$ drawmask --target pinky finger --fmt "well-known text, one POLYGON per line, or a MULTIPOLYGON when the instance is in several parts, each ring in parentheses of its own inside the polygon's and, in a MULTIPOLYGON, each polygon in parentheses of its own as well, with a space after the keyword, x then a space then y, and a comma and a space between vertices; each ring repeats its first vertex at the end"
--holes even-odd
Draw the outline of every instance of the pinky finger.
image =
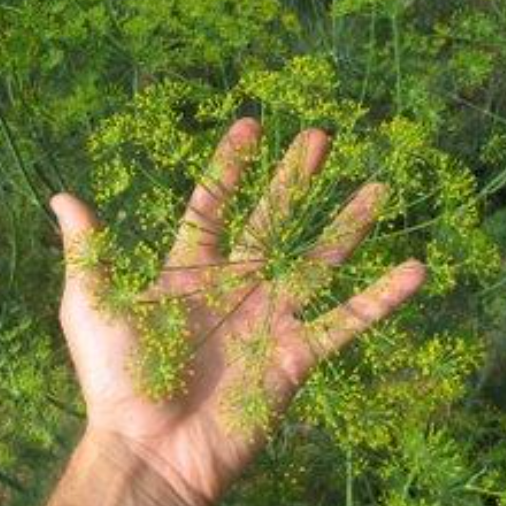
POLYGON ((419 290, 425 281, 426 273, 425 265, 416 260, 408 260, 393 269, 361 293, 352 297, 345 303, 337 307, 306 326, 309 343, 316 355, 315 359, 320 359, 340 349, 360 333, 367 330, 370 326, 388 316, 419 290))

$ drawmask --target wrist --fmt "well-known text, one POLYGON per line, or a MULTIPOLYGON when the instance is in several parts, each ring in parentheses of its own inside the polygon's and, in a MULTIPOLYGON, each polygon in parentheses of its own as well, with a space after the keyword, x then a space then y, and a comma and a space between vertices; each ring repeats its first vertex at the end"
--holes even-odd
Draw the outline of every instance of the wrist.
POLYGON ((169 506, 211 506, 212 501, 196 488, 177 470, 174 462, 169 461, 161 456, 163 447, 163 442, 155 446, 152 441, 148 444, 139 440, 100 429, 89 429, 90 437, 98 444, 102 444, 102 438, 110 438, 110 445, 116 445, 127 456, 133 469, 134 479, 146 490, 159 490, 157 497, 164 499, 164 503, 153 501, 154 505, 163 504, 169 506))
POLYGON ((195 493, 180 479, 169 480, 157 472, 151 464, 149 455, 140 451, 137 444, 114 432, 87 428, 72 458, 68 470, 49 505, 50 506, 153 506, 162 504, 166 506, 205 506, 209 504, 195 493))

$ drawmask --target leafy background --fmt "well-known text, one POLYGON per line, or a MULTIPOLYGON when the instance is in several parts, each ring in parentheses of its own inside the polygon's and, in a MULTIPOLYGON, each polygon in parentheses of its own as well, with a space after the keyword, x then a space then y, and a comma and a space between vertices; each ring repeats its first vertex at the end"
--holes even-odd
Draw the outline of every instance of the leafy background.
MULTIPOLYGON (((407 200, 409 223, 392 220, 390 233, 397 233, 397 255, 411 251, 430 263, 431 287, 387 325, 377 327, 341 358, 322 365, 299 396, 288 419, 259 460, 224 501, 228 504, 465 505, 506 504, 506 427, 504 385, 506 357, 506 284, 502 259, 506 250, 506 92, 506 7, 498 0, 470 0, 430 3, 413 0, 253 1, 184 0, 3 0, 0 11, 0 503, 12 505, 41 504, 71 448, 85 414, 56 319, 62 269, 59 239, 46 199, 57 190, 68 189, 96 202, 128 246, 133 241, 125 229, 125 216, 137 223, 143 240, 167 246, 161 235, 201 171, 210 147, 232 117, 247 113, 261 116, 268 127, 272 160, 298 128, 312 124, 332 130, 338 137, 330 160, 331 175, 346 169, 347 191, 368 178, 371 158, 407 200), (418 173, 426 173, 447 159, 455 185, 441 192, 460 233, 458 206, 450 207, 466 187, 473 210, 472 240, 455 243, 440 226, 410 233, 408 228, 426 223, 439 208, 431 201, 415 208, 409 186, 418 173), (139 167, 154 172, 159 164, 176 169, 163 173, 175 199, 158 198, 149 184, 135 193, 132 172, 124 171, 133 149, 157 163, 139 167), (153 145, 152 138, 177 140, 182 133, 193 142, 195 158, 157 159, 167 144, 153 145), (367 111, 348 128, 346 118, 360 107, 367 111), (312 102, 318 98, 336 106, 331 115, 322 103, 312 102), (160 224, 143 230, 143 222, 160 224), (414 158, 432 163, 405 163, 414 158)), ((349 292, 360 287, 357 270, 367 279, 393 260, 379 241, 368 244, 349 266, 349 292)), ((430 179, 425 192, 441 189, 430 179)))

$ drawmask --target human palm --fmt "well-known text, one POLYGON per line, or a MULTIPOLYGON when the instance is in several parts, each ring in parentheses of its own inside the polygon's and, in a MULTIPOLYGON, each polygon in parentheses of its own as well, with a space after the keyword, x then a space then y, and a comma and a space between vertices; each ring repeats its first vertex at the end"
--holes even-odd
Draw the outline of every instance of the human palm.
MULTIPOLYGON (((226 349, 231 341, 248 344, 260 333, 268 337, 270 350, 261 375, 273 424, 316 363, 341 347, 355 335, 392 311, 418 289, 424 278, 424 267, 413 259, 394 269, 370 288, 320 318, 321 326, 309 326, 296 316, 304 302, 302 296, 280 282, 270 281, 259 274, 267 261, 261 242, 272 218, 272 203, 276 202, 276 219, 290 214, 290 187, 309 185, 310 176, 322 167, 328 146, 327 136, 319 130, 309 130, 298 136, 277 171, 270 189, 255 210, 236 248, 227 259, 220 251, 220 233, 224 227, 223 208, 238 185, 248 159, 237 154, 253 151, 260 138, 260 127, 252 119, 242 119, 233 126, 218 147, 214 160, 221 170, 212 185, 200 184, 195 190, 183 219, 181 229, 158 282, 147 290, 146 297, 152 299, 169 296, 183 301, 187 311, 191 341, 195 351, 187 381, 187 391, 158 403, 140 394, 126 365, 128 358, 139 343, 138 331, 127 318, 113 317, 96 308, 93 288, 107 282, 102 273, 68 268, 66 284, 61 310, 61 320, 86 401, 90 429, 113 432, 133 443, 133 448, 190 503, 198 503, 199 499, 216 500, 234 477, 245 467, 265 441, 267 427, 261 424, 250 433, 239 430, 227 418, 223 407, 234 384, 242 381, 253 364, 246 359, 232 358, 226 349), (232 288, 209 296, 224 278, 239 280, 232 288)), ((334 243, 322 242, 304 256, 309 266, 324 264, 337 265, 344 261, 364 237, 375 219, 377 206, 385 195, 385 188, 377 183, 364 186, 329 225, 335 229, 346 228, 347 234, 334 235, 334 243)), ((100 226, 92 212, 73 196, 64 193, 53 198, 52 205, 59 219, 68 256, 77 241, 100 226)), ((244 384, 244 396, 249 385, 244 384)))

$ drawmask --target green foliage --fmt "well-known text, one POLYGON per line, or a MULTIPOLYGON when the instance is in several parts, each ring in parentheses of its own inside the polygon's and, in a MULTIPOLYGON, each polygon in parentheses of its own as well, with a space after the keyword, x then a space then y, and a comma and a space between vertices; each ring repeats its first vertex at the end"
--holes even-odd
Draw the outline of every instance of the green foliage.
POLYGON ((72 126, 85 124, 102 109, 109 107, 129 94, 129 88, 135 90, 160 75, 188 73, 219 79, 224 71, 228 72, 256 60, 262 64, 283 54, 290 36, 297 33, 297 17, 277 0, 255 0, 246 4, 209 0, 190 3, 174 0, 166 2, 130 1, 126 2, 87 0, 69 3, 59 0, 26 2, 10 0, 0 10, 0 22, 3 27, 0 64, 5 73, 3 93, 16 105, 19 100, 41 121, 44 115, 52 128, 60 133, 72 126))
POLYGON ((2 251, 0 259, 0 496, 2 503, 11 504, 19 497, 36 497, 37 491, 32 483, 47 483, 48 472, 40 473, 49 459, 61 458, 62 448, 61 436, 65 423, 82 415, 82 406, 77 397, 62 337, 57 330, 56 318, 47 316, 58 313, 55 302, 61 271, 53 238, 41 231, 44 218, 18 194, 8 191, 9 187, 2 181, 0 210, 0 243, 2 251), (40 297, 43 286, 46 298, 40 297))
MULTIPOLYGON (((56 258, 59 247, 45 203, 50 192, 71 187, 95 198, 111 227, 78 256, 81 267, 109 261, 112 284, 101 300, 106 311, 134 312, 143 337, 140 354, 131 362, 141 388, 156 397, 185 388, 182 378, 192 351, 181 345, 187 319, 172 299, 153 306, 139 303, 138 295, 157 274, 163 256, 173 242, 186 200, 195 184, 214 180, 217 167, 209 162, 216 142, 232 117, 246 113, 261 117, 266 137, 239 194, 226 211, 225 251, 237 250, 248 216, 271 179, 273 167, 294 134, 304 127, 321 126, 336 134, 324 173, 301 192, 286 190, 294 211, 290 219, 274 208, 271 232, 263 248, 267 260, 260 275, 302 294, 307 304, 302 317, 309 320, 368 284, 397 262, 413 255, 429 263, 430 279, 422 295, 390 321, 365 334, 360 342, 316 371, 280 431, 258 463, 230 495, 226 504, 466 505, 505 504, 505 415, 491 404, 504 405, 505 303, 504 268, 489 232, 499 244, 504 258, 504 207, 506 139, 504 6, 500 1, 424 2, 418 0, 230 1, 5 0, 0 7, 0 497, 2 504, 35 504, 38 500, 34 485, 48 480, 35 472, 61 453, 61 437, 69 419, 81 411, 79 396, 71 385, 66 353, 55 319, 61 270, 56 258), (391 194, 378 211, 378 224, 353 260, 337 271, 301 259, 337 210, 362 183, 373 180, 388 182, 391 194)), ((248 381, 256 386, 250 399, 241 395, 241 381, 231 390, 226 410, 231 424, 246 431, 266 421, 267 396, 257 377, 269 348, 258 345, 262 356, 248 381)), ((224 274, 218 275, 208 294, 209 304, 240 282, 224 274)), ((229 354, 249 355, 239 335, 229 354)), ((329 230, 324 241, 337 239, 329 230)))
MULTIPOLYGON (((138 96, 130 109, 104 122, 89 144, 96 161, 95 182, 103 212, 113 218, 118 239, 134 251, 136 242, 131 225, 118 221, 117 209, 141 221, 138 202, 146 199, 144 185, 156 180, 177 215, 158 232, 158 223, 144 220, 143 232, 160 255, 172 244, 183 205, 193 182, 213 182, 214 172, 208 161, 211 147, 238 107, 255 107, 263 121, 264 140, 241 189, 227 211, 224 249, 249 258, 258 254, 241 241, 249 215, 262 194, 267 190, 273 168, 293 134, 306 126, 322 126, 334 130, 334 141, 324 170, 311 185, 302 179, 287 182, 283 190, 293 212, 288 218, 272 201, 268 211, 270 218, 261 251, 266 260, 260 275, 275 283, 289 282, 295 293, 310 293, 303 317, 309 320, 371 283, 391 266, 413 255, 426 260, 431 274, 423 296, 386 323, 370 331, 342 357, 327 362, 317 370, 297 400, 286 425, 302 423, 306 431, 325 434, 322 438, 333 446, 337 459, 352 459, 352 470, 341 470, 337 461, 332 469, 349 494, 354 493, 359 504, 374 499, 384 505, 444 503, 454 493, 478 504, 497 489, 467 490, 474 472, 487 477, 490 473, 471 461, 471 449, 462 443, 454 418, 471 416, 464 400, 468 394, 469 379, 484 363, 483 347, 470 320, 456 318, 455 301, 462 312, 474 299, 455 287, 486 286, 499 272, 499 251, 480 226, 479 203, 475 177, 462 161, 439 148, 432 128, 399 115, 368 127, 362 126, 370 111, 344 96, 338 75, 324 57, 297 57, 277 71, 248 71, 228 93, 200 93, 176 82, 164 82, 138 96), (389 184, 389 197, 377 211, 379 224, 350 262, 335 271, 324 271, 315 279, 303 258, 323 229, 327 245, 351 231, 332 232, 327 226, 348 195, 367 181, 383 181, 389 184), (129 177, 118 190, 116 172, 106 170, 112 161, 130 167, 129 177), (427 322, 423 312, 445 319, 444 331, 427 322), (157 158, 161 148, 155 139, 161 139, 173 148, 168 157, 157 158), (373 491, 353 485, 368 482, 373 491), (449 302, 447 308, 440 308, 443 296, 449 302), (174 137, 185 141, 172 144, 174 137)), ((261 355, 248 359, 252 350, 239 340, 230 345, 231 357, 240 353, 249 366, 249 373, 232 387, 225 404, 233 426, 245 430, 266 425, 269 399, 257 377, 268 351, 262 338, 252 351, 261 355)), ((287 495, 304 504, 304 488, 296 492, 296 487, 287 495)), ((240 500, 256 501, 246 482, 240 500)), ((317 346, 324 329, 317 328, 308 337, 317 346)), ((270 497, 269 484, 264 482, 256 497, 270 497)), ((297 447, 306 439, 298 433, 290 443, 297 447)), ((323 502, 332 496, 327 489, 319 493, 323 502)), ((313 465, 305 447, 297 450, 313 465)))
MULTIPOLYGON (((177 75, 192 81, 204 80, 214 87, 225 87, 243 65, 263 65, 281 58, 288 49, 288 42, 299 32, 295 12, 276 0, 260 0, 241 5, 231 2, 212 1, 206 2, 126 2, 87 0, 68 2, 61 0, 37 1, 7 0, 0 4, 0 217, 0 324, 4 325, 6 304, 31 325, 18 334, 17 354, 26 353, 23 368, 7 367, 0 377, 0 391, 10 391, 10 378, 30 374, 29 364, 39 364, 43 372, 36 368, 33 381, 53 385, 60 416, 47 407, 52 425, 41 416, 35 416, 41 409, 42 400, 36 388, 21 390, 19 404, 27 407, 26 423, 16 424, 17 438, 2 437, 3 455, 13 464, 6 468, 0 466, 1 477, 8 477, 0 485, 0 502, 20 499, 22 505, 36 500, 35 483, 47 483, 48 474, 35 480, 33 473, 39 467, 39 459, 25 451, 25 441, 29 441, 34 452, 56 451, 55 439, 80 400, 75 388, 70 388, 70 375, 65 382, 56 380, 48 373, 53 370, 70 372, 65 348, 56 320, 61 271, 58 259, 59 241, 53 231, 54 221, 45 204, 51 193, 72 187, 83 196, 90 193, 87 181, 88 156, 85 149, 86 140, 99 118, 121 107, 135 92, 165 76, 177 75), (10 475, 19 474, 32 494, 20 493, 10 475), (32 433, 48 435, 35 440, 32 433)), ((172 217, 165 193, 152 185, 151 192, 138 202, 141 219, 164 227, 167 217, 172 217)), ((9 397, 0 396, 1 423, 10 424, 19 418, 9 397)), ((118 307, 132 302, 126 285, 118 282, 116 291, 109 294, 118 307)), ((138 249, 144 274, 132 274, 128 286, 146 280, 146 250, 138 249)), ((133 273, 138 265, 119 263, 118 271, 133 273)), ((17 322, 6 322, 10 329, 17 322)))

